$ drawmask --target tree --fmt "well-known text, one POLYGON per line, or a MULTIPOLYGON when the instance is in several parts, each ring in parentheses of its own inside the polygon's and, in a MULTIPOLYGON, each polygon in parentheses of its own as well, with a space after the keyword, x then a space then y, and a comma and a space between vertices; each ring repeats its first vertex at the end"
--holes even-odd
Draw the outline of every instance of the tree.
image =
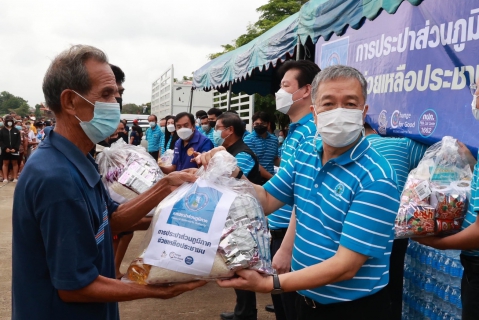
POLYGON ((124 105, 123 105, 121 114, 138 114, 140 113, 140 109, 137 104, 129 103, 124 105))
POLYGON ((20 97, 14 95, 6 91, 0 92, 0 114, 2 115, 14 111, 21 116, 25 116, 29 114, 29 110, 30 108, 27 101, 20 97))
POLYGON ((36 104, 35 107, 35 115, 36 119, 37 119, 41 118, 42 114, 41 110, 40 109, 42 106, 40 104, 36 104))

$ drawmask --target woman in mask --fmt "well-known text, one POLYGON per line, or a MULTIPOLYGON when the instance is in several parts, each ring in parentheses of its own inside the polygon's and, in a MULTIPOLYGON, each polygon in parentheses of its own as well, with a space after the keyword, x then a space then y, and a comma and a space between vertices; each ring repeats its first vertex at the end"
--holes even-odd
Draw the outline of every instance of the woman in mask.
POLYGON ((19 149, 18 169, 18 173, 17 180, 24 166, 25 162, 25 158, 26 152, 28 149, 28 137, 26 132, 25 131, 25 127, 22 122, 22 121, 17 120, 15 126, 15 127, 20 133, 21 139, 21 143, 19 149))
POLYGON ((285 129, 281 129, 278 134, 278 157, 282 158, 281 157, 282 152, 281 152, 285 138, 287 134, 287 131, 285 129))
MULTIPOLYGON (((165 151, 169 149, 173 150, 176 142, 179 138, 176 132, 174 121, 175 117, 173 116, 168 116, 164 119, 166 119, 165 141, 164 151, 165 151)), ((163 151, 162 154, 164 153, 163 151)))
POLYGON ((21 143, 21 135, 19 130, 15 128, 13 116, 9 115, 5 117, 4 123, 4 127, 0 131, 0 146, 2 155, 3 163, 2 169, 3 175, 3 181, 4 183, 8 182, 8 172, 10 163, 12 164, 13 174, 13 182, 17 182, 18 170, 18 160, 20 156, 19 150, 21 143))
POLYGON ((137 124, 136 125, 134 121, 132 128, 130 129, 132 130, 130 136, 130 144, 136 145, 136 146, 140 145, 142 136, 143 136, 142 128, 137 124))

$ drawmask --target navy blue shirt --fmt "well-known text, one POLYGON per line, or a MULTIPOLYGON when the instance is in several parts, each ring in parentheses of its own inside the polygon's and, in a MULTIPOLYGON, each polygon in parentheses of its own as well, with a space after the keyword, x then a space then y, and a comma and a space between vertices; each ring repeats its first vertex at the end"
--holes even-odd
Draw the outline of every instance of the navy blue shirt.
POLYGON ((206 152, 214 148, 214 146, 210 139, 209 139, 197 130, 195 130, 192 136, 188 142, 186 146, 184 146, 184 142, 182 139, 178 139, 175 144, 174 153, 174 157, 171 165, 176 165, 176 170, 179 171, 190 168, 197 168, 196 162, 190 162, 193 157, 193 151, 200 152, 198 153, 206 152))
POLYGON ((118 307, 117 303, 68 303, 61 301, 57 290, 77 290, 85 287, 94 281, 99 275, 111 278, 115 277, 112 237, 108 220, 118 206, 109 196, 102 182, 93 158, 89 155, 85 156, 73 143, 54 131, 45 130, 45 138, 24 169, 15 189, 13 209, 12 298, 12 319, 43 319, 47 320, 64 319, 96 319, 101 320, 119 319, 118 307))

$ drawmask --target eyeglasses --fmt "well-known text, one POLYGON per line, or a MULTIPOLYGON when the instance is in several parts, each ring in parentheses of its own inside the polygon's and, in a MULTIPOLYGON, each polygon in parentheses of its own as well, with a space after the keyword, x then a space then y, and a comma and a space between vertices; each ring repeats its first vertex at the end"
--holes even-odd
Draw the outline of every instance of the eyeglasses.
POLYGON ((220 127, 225 128, 226 128, 228 127, 216 125, 214 129, 215 129, 215 131, 219 129, 217 128, 222 128, 220 127))
POLYGON ((477 91, 477 84, 471 84, 469 87, 472 95, 474 96, 476 91, 477 91))

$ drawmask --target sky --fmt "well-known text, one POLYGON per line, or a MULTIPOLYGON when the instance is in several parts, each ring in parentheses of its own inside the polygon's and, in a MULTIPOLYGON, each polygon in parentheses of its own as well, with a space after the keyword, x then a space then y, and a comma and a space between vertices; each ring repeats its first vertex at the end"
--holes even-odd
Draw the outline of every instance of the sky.
POLYGON ((0 91, 7 91, 28 101, 31 107, 38 103, 43 102, 42 81, 47 68, 55 56, 73 44, 88 44, 103 50, 108 56, 110 63, 118 65, 125 73, 126 77, 123 104, 132 103, 141 104, 151 101, 151 84, 172 65, 174 65, 174 77, 180 79, 184 76, 188 76, 208 62, 208 54, 222 51, 221 44, 227 44, 245 32, 248 24, 256 22, 259 16, 255 9, 268 2, 265 0, 199 0, 149 1, 141 0, 93 1, 45 0, 39 1, 5 0, 0 2, 0 91))

